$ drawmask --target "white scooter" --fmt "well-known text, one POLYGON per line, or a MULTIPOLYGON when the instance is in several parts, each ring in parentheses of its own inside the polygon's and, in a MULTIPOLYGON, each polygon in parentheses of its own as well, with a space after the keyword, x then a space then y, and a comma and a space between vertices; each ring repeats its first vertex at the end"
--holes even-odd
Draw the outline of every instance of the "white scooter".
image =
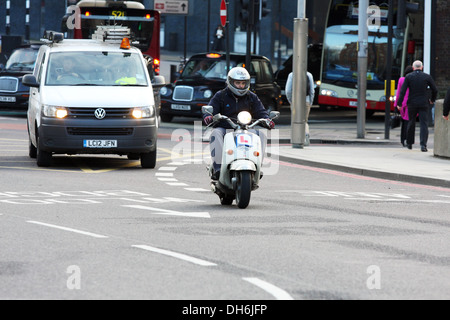
MULTIPOLYGON (((261 168, 263 155, 261 141, 260 137, 256 134, 248 131, 267 119, 258 119, 252 123, 252 118, 250 112, 243 111, 238 114, 238 118, 236 123, 228 117, 220 114, 213 115, 213 122, 208 126, 212 126, 222 120, 226 120, 234 130, 225 134, 222 155, 222 163, 220 171, 219 181, 211 180, 211 190, 218 195, 222 205, 231 205, 235 199, 238 207, 243 209, 249 205, 251 192, 257 189, 261 175, 261 168)), ((213 106, 202 106, 202 112, 212 115, 213 110, 213 106)), ((273 111, 269 113, 271 119, 276 119, 281 114, 277 111, 273 111)), ((213 168, 212 164, 208 166, 209 175, 212 176, 213 168)))

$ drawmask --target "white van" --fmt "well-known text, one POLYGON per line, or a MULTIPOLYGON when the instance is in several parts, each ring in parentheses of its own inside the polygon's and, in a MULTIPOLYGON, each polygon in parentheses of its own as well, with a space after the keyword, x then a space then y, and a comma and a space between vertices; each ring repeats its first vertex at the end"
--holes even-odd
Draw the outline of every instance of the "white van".
MULTIPOLYGON (((154 168, 156 164, 157 144, 157 121, 153 89, 145 61, 140 50, 129 45, 126 40, 122 43, 110 43, 99 40, 64 40, 62 34, 50 33, 48 42, 40 47, 33 74, 23 77, 23 84, 31 87, 28 112, 29 156, 37 159, 37 166, 51 166, 52 154, 113 154, 126 155, 130 159, 140 159, 142 168, 154 168)), ((164 83, 164 78, 157 75, 159 83, 164 83)))

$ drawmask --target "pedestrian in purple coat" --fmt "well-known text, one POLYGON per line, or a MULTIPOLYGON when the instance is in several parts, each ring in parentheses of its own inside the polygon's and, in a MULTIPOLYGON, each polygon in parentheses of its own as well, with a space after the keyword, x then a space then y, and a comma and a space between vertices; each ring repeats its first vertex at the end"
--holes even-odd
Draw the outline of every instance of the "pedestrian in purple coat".
POLYGON ((404 99, 401 106, 398 106, 397 103, 401 90, 401 88, 404 82, 405 78, 405 76, 413 71, 413 70, 412 66, 407 66, 403 77, 399 78, 398 83, 396 95, 396 99, 394 104, 398 109, 402 118, 401 131, 400 140, 402 145, 405 147, 407 146, 406 142, 407 134, 407 127, 409 119, 408 112, 407 102, 409 94, 409 88, 407 91, 404 99))

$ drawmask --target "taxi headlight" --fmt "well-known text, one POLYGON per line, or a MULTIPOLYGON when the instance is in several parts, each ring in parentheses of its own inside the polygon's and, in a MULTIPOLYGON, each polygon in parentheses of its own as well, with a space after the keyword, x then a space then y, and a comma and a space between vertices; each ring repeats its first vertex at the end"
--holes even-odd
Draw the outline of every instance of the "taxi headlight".
POLYGON ((67 109, 64 107, 58 106, 44 105, 43 108, 43 112, 44 116, 48 117, 57 118, 63 119, 63 118, 67 117, 68 113, 67 109))
POLYGON ((204 96, 204 98, 208 99, 212 97, 212 95, 213 95, 211 90, 207 89, 209 90, 205 90, 203 94, 204 96))
POLYGON ((238 121, 242 124, 246 125, 250 123, 252 119, 252 117, 250 113, 246 111, 243 111, 238 114, 238 121))
POLYGON ((162 87, 160 90, 160 94, 163 96, 165 96, 169 94, 169 91, 167 87, 162 87))
POLYGON ((136 119, 149 118, 154 116, 154 110, 153 106, 147 106, 145 107, 137 107, 132 110, 132 117, 136 119))

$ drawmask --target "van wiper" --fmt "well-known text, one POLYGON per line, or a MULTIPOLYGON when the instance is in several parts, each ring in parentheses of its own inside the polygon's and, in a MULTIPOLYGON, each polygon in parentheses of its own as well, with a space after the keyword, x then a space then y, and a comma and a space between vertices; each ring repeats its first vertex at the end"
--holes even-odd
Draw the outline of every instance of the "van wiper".
POLYGON ((79 83, 71 85, 72 86, 100 86, 99 84, 89 83, 79 83))

